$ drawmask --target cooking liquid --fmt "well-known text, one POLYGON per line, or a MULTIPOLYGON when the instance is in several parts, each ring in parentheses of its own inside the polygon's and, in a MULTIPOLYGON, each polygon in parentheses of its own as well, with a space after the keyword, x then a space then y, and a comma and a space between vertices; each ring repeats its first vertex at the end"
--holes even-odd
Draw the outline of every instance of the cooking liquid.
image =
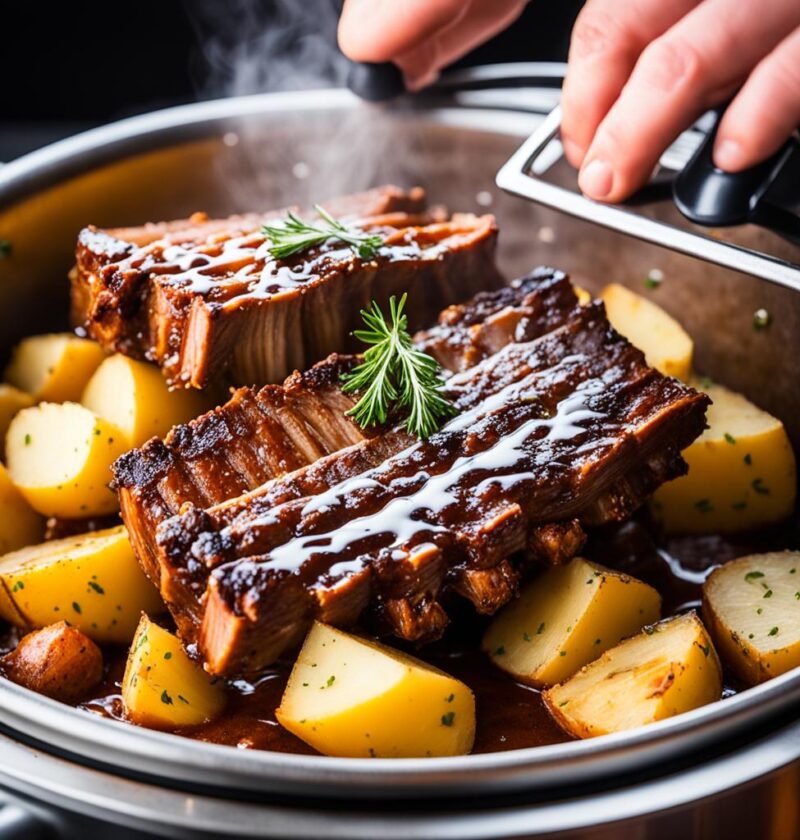
MULTIPOLYGON (((658 588, 664 600, 664 616, 699 607, 702 581, 714 566, 745 554, 800 547, 800 522, 794 521, 779 527, 741 535, 684 537, 656 542, 655 529, 643 513, 632 521, 594 531, 583 554, 593 560, 635 576, 658 588)), ((571 739, 551 719, 537 690, 516 683, 507 675, 495 668, 479 648, 481 636, 488 620, 476 616, 464 601, 447 605, 453 622, 443 640, 415 651, 415 655, 464 681, 476 695, 477 727, 474 753, 487 753, 563 742, 571 739)), ((245 748, 312 754, 313 750, 278 724, 273 711, 279 704, 292 664, 291 660, 277 663, 255 684, 238 681, 231 688, 226 713, 215 722, 177 733, 203 741, 245 748)), ((119 691, 127 653, 123 650, 106 650, 107 678, 80 707, 105 716, 124 719, 119 691)), ((731 696, 740 688, 732 678, 726 678, 725 696, 731 696)))

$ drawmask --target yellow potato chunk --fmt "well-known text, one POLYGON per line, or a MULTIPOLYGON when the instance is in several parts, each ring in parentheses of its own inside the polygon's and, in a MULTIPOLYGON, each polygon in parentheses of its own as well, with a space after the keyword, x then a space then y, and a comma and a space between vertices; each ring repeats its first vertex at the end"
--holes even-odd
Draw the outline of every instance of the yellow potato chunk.
POLYGON ((565 731, 579 738, 588 738, 633 728, 677 715, 720 699, 722 690, 721 666, 711 640, 697 615, 692 612, 668 619, 646 628, 639 634, 606 651, 600 658, 585 666, 567 681, 542 693, 549 710, 565 731))
POLYGON ((283 726, 323 754, 334 756, 365 757, 411 757, 460 755, 470 752, 475 734, 475 706, 473 694, 467 686, 445 673, 410 656, 317 622, 308 635, 291 675, 276 716, 283 726))
POLYGON ((47 542, 7 554, 0 559, 0 587, 5 597, 0 598, 0 616, 13 624, 29 628, 44 627, 64 619, 97 642, 127 644, 132 637, 142 610, 158 612, 164 608, 159 594, 140 569, 136 561, 124 526, 47 542))
POLYGON ((706 382, 692 382, 694 386, 708 394, 713 401, 707 413, 708 427, 701 436, 682 453, 689 466, 689 474, 661 486, 654 496, 653 511, 669 533, 730 532, 754 528, 786 519, 794 509, 797 483, 795 456, 786 431, 779 420, 752 404, 744 397, 719 385, 706 382))
POLYGON ((0 463, 0 509, 2 513, 0 517, 0 555, 39 542, 43 538, 45 526, 45 520, 32 509, 26 500, 12 482, 5 466, 0 463))
POLYGON ((726 664, 746 683, 755 684, 784 673, 800 664, 800 552, 787 551, 753 555, 740 558, 715 569, 703 586, 703 613, 717 648, 726 664))
POLYGON ((5 458, 5 438, 11 422, 15 415, 24 408, 30 407, 34 402, 33 398, 28 394, 8 384, 0 384, 0 458, 5 458))
POLYGON ((199 391, 188 389, 170 390, 159 369, 150 363, 134 360, 119 353, 104 360, 87 384, 81 400, 84 405, 122 430, 130 447, 138 447, 153 436, 163 437, 173 426, 187 422, 202 413, 209 407, 207 398, 199 391))
POLYGON ((660 618, 661 598, 656 590, 640 581, 580 558, 575 558, 568 564, 547 569, 523 590, 519 598, 504 608, 492 622, 484 636, 483 647, 496 665, 522 682, 538 687, 545 687, 562 681, 621 640, 660 618))
POLYGON ((96 343, 68 333, 60 333, 34 336, 24 339, 13 351, 11 360, 5 372, 5 379, 11 384, 31 395, 37 401, 63 402, 79 400, 87 382, 105 357, 102 348, 96 343))
POLYGON ((224 709, 226 696, 223 683, 211 677, 196 663, 189 658, 177 637, 151 621, 146 615, 142 616, 129 652, 122 687, 122 695, 126 716, 135 723, 153 729, 175 729, 200 725, 216 718, 224 709))
POLYGON ((7 435, 7 456, 9 475, 33 509, 46 516, 77 519, 112 513, 118 509, 117 496, 108 486, 112 478, 110 464, 128 449, 125 435, 117 428, 84 407, 74 403, 42 403, 20 412, 12 422, 7 435))
POLYGON ((616 330, 644 352, 648 364, 664 374, 687 381, 691 375, 694 345, 692 340, 680 324, 660 307, 651 301, 619 284, 610 284, 603 289, 600 296, 605 305, 609 321, 616 330))

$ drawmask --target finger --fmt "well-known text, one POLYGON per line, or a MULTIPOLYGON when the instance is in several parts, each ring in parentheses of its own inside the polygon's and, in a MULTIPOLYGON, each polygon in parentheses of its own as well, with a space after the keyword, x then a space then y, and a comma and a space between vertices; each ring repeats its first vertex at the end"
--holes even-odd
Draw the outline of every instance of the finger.
POLYGON ((441 29, 462 18, 470 6, 462 0, 402 0, 345 0, 338 26, 338 39, 340 48, 345 55, 354 61, 377 62, 390 61, 431 37, 441 29))
POLYGON ((561 137, 567 157, 574 166, 580 165, 598 126, 619 95, 644 47, 665 31, 701 0, 639 0, 622 3, 617 0, 590 0, 576 20, 570 43, 568 69, 562 92, 562 114, 561 137))
POLYGON ((714 148, 714 161, 717 166, 731 172, 740 171, 756 164, 773 154, 800 124, 800 28, 797 28, 757 66, 742 89, 728 108, 720 124, 714 148))
POLYGON ((592 198, 614 202, 622 200, 647 181, 664 149, 707 108, 718 103, 731 84, 744 80, 751 68, 800 22, 800 4, 793 0, 774 0, 756 5, 735 0, 705 0, 644 50, 617 101, 600 124, 582 165, 579 180, 580 188, 592 198))
POLYGON ((463 4, 467 12, 410 50, 397 56, 394 60, 403 71, 408 89, 417 90, 435 81, 440 70, 448 66, 513 23, 523 10, 528 0, 474 0, 463 4))

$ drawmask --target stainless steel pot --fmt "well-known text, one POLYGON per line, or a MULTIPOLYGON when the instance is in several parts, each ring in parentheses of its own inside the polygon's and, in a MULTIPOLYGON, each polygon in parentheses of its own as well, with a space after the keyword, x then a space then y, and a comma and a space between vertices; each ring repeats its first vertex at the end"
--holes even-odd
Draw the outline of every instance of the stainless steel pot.
MULTIPOLYGON (((426 100, 388 110, 369 108, 342 90, 255 96, 181 107, 120 122, 50 146, 0 169, 0 237, 13 242, 12 258, 0 262, 0 333, 4 349, 26 333, 64 326, 69 270, 76 233, 87 221, 106 227, 183 216, 202 208, 213 215, 307 200, 386 182, 425 184, 432 198, 456 208, 495 211, 501 227, 500 261, 508 274, 520 274, 540 262, 563 267, 590 288, 614 279, 641 291, 643 278, 656 267, 664 274, 656 300, 679 317, 697 341, 697 368, 747 393, 787 422, 796 445, 800 445, 800 377, 794 357, 800 334, 800 272, 777 284, 626 237, 502 194, 494 187, 494 173, 557 101, 558 91, 539 80, 560 78, 561 65, 529 65, 462 73, 457 90, 443 88, 426 100), (755 332, 751 319, 758 308, 772 314, 769 329, 755 332), (538 80, 509 90, 500 80, 510 75, 538 80)), ((794 722, 800 698, 800 673, 790 673, 742 694, 645 729, 589 741, 463 758, 392 761, 339 759, 236 750, 131 727, 82 713, 0 680, 0 784, 15 797, 60 809, 67 826, 81 815, 177 837, 216 832, 224 836, 315 837, 526 837, 569 829, 600 837, 606 824, 635 819, 638 827, 692 825, 696 836, 710 836, 700 816, 714 799, 747 784, 755 791, 735 825, 748 813, 780 838, 783 824, 800 832, 800 818, 780 798, 799 778, 793 763, 800 755, 800 724, 794 722)), ((784 248, 766 234, 739 229, 732 234, 758 247, 784 248)), ((743 797, 729 795, 725 813, 735 815, 743 797)), ((665 204, 649 211, 669 219, 675 210, 665 204)))

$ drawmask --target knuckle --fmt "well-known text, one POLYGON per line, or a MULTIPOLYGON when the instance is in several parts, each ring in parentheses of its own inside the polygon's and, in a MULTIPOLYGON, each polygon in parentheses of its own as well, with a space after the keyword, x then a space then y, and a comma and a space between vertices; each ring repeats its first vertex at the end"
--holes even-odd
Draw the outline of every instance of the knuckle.
POLYGON ((597 54, 607 53, 613 51, 620 37, 619 26, 613 15, 605 11, 595 10, 590 4, 578 17, 574 26, 570 44, 570 58, 584 59, 597 54))
POLYGON ((670 92, 683 85, 700 85, 704 75, 704 70, 701 56, 691 43, 683 39, 663 37, 651 42, 643 52, 636 68, 637 74, 646 84, 666 93, 670 92))
POLYGON ((791 97, 793 102, 800 103, 800 49, 794 57, 784 53, 777 53, 765 61, 762 72, 769 77, 769 82, 778 90, 783 91, 791 97))

